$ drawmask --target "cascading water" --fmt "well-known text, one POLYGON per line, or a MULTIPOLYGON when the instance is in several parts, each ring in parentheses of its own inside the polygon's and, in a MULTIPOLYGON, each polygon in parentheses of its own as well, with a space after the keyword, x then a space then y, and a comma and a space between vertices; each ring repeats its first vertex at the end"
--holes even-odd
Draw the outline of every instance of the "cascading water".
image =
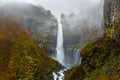
POLYGON ((65 61, 64 59, 65 66, 70 67, 72 67, 76 65, 81 63, 82 58, 80 54, 80 50, 82 49, 78 49, 68 48, 66 50, 65 48, 66 54, 64 55, 65 57, 65 61))
MULTIPOLYGON (((61 63, 63 66, 64 64, 64 54, 63 41, 63 30, 61 20, 58 20, 58 31, 57 42, 57 46, 56 51, 57 49, 57 54, 56 58, 60 64, 61 63)), ((68 69, 65 69, 61 70, 55 73, 56 72, 53 72, 54 80, 63 80, 64 78, 64 72, 68 69)))
POLYGON ((63 31, 62 24, 60 20, 58 20, 58 30, 57 43, 57 49, 56 47, 57 51, 57 56, 56 57, 59 62, 63 65, 64 63, 64 55, 63 42, 63 31))
POLYGON ((79 50, 75 49, 77 50, 70 50, 71 52, 70 56, 68 56, 64 54, 63 41, 63 29, 62 24, 60 20, 58 20, 58 30, 57 43, 57 49, 56 47, 57 53, 56 58, 60 64, 61 63, 63 66, 67 67, 67 68, 65 68, 57 72, 53 72, 53 74, 54 80, 63 80, 64 78, 64 72, 66 72, 68 70, 68 67, 72 67, 74 65, 80 62, 80 55, 79 51, 81 50, 77 49, 79 50), (65 57, 65 61, 64 59, 65 57))

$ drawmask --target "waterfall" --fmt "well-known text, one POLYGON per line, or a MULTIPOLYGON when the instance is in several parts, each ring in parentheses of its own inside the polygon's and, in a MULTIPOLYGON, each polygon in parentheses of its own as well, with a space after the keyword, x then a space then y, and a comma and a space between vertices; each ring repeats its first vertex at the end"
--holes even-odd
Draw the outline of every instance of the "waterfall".
POLYGON ((72 66, 77 64, 82 61, 79 60, 81 59, 80 56, 80 50, 79 49, 75 49, 74 51, 74 49, 70 49, 70 54, 66 55, 65 53, 64 55, 63 41, 63 29, 62 24, 60 20, 58 20, 58 28, 57 43, 57 49, 56 47, 57 53, 56 58, 58 61, 59 62, 66 67, 66 68, 59 70, 61 71, 53 72, 53 79, 56 80, 64 80, 64 75, 65 77, 64 73, 70 68, 68 67, 72 67, 72 66), (65 57, 65 61, 64 59, 65 57), (71 56, 68 56, 69 55, 71 56))
POLYGON ((65 77, 64 73, 69 69, 65 69, 61 70, 55 73, 54 71, 53 74, 53 79, 56 80, 64 80, 64 75, 65 77))
POLYGON ((80 50, 82 49, 78 49, 69 48, 65 49, 66 54, 65 55, 65 61, 64 59, 65 66, 70 67, 72 67, 76 65, 81 63, 82 58, 80 54, 80 50))
MULTIPOLYGON (((64 65, 64 54, 63 41, 63 30, 61 20, 58 20, 58 31, 57 42, 57 46, 56 51, 57 49, 57 54, 56 58, 58 61, 59 62, 63 65, 64 65)), ((63 69, 55 73, 54 71, 53 74, 54 80, 63 80, 64 78, 64 72, 68 69, 63 69)))
POLYGON ((58 23, 58 29, 57 42, 57 49, 56 47, 57 53, 56 58, 58 61, 60 63, 66 67, 71 67, 80 63, 81 62, 80 49, 76 49, 68 48, 65 49, 66 53, 67 54, 64 53, 63 42, 63 29, 62 24, 59 18, 58 23))
POLYGON ((64 63, 64 55, 63 42, 63 30, 61 20, 58 20, 58 30, 57 43, 57 49, 56 47, 57 51, 57 57, 56 57, 59 62, 63 65, 64 63))

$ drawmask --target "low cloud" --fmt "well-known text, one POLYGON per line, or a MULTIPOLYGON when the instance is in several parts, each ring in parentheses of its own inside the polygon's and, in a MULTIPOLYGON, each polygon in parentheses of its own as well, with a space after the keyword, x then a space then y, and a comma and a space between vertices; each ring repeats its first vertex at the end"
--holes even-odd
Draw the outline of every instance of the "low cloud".
POLYGON ((37 5, 41 5, 45 8, 52 11, 52 13, 56 15, 57 16, 61 14, 62 13, 68 14, 72 12, 77 13, 84 12, 92 8, 102 0, 0 0, 1 5, 2 3, 17 2, 29 3, 37 5))

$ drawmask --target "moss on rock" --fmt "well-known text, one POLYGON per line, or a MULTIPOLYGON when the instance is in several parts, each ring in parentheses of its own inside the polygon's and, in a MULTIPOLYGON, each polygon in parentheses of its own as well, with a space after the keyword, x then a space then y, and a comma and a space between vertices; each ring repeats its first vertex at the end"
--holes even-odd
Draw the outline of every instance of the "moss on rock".
POLYGON ((119 59, 118 61, 117 59, 117 63, 115 64, 111 64, 110 68, 109 66, 109 71, 106 71, 105 68, 108 67, 109 63, 113 60, 118 56, 120 56, 120 48, 115 41, 109 38, 103 38, 101 39, 100 39, 92 43, 87 44, 81 52, 81 56, 83 57, 82 63, 76 67, 75 67, 68 71, 65 77, 65 80, 97 80, 95 79, 100 80, 118 80, 120 79, 120 75, 116 72, 118 70, 113 69, 115 70, 114 73, 109 74, 108 72, 114 67, 114 69, 116 65, 118 69, 120 65, 116 64, 118 63, 120 63, 119 59), (117 77, 114 77, 115 75, 117 77), (112 76, 113 74, 114 76, 112 76), (113 77, 115 78, 112 78, 113 77))

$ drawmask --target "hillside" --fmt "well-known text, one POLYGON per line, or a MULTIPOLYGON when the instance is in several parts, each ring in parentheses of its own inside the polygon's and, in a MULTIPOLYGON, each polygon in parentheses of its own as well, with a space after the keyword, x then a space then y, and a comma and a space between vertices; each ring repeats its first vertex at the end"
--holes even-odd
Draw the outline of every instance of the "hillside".
POLYGON ((95 79, 100 80, 119 80, 120 78, 120 74, 119 76, 120 70, 119 68, 120 64, 120 48, 115 41, 110 39, 104 38, 101 39, 96 41, 92 43, 87 44, 81 52, 81 56, 83 57, 82 62, 81 64, 75 67, 68 71, 66 75, 65 80, 97 80, 95 79))
MULTIPOLYGON (((51 51, 51 48, 55 48, 56 47, 57 31, 57 21, 55 17, 53 15, 50 10, 47 10, 45 9, 41 6, 40 5, 38 6, 32 4, 24 3, 17 3, 15 4, 11 2, 12 3, 7 4, 9 3, 5 3, 2 5, 0 5, 0 15, 2 16, 9 17, 13 17, 21 22, 24 27, 27 28, 30 33, 30 35, 34 41, 36 41, 38 45, 42 43, 43 45, 44 43, 45 49, 48 53, 52 53, 49 51, 48 52, 49 48, 51 51), (47 47, 48 49, 45 48, 47 47)), ((53 53, 55 53, 54 51, 53 53)))
POLYGON ((21 26, 24 26, 19 23, 20 22, 10 17, 8 18, 0 18, 0 80, 30 80, 50 80, 51 71, 52 71, 56 68, 57 62, 56 62, 49 57, 48 57, 46 53, 43 49, 39 48, 37 44, 33 41, 29 35, 29 33, 27 29, 21 26))
POLYGON ((89 43, 82 49, 81 53, 82 59, 83 57, 81 64, 71 69, 66 73, 65 80, 120 80, 120 43, 119 45, 120 41, 119 42, 120 38, 120 15, 119 17, 120 11, 119 13, 120 7, 119 8, 120 2, 116 0, 104 0, 104 32, 105 30, 103 37, 93 42, 89 43))

